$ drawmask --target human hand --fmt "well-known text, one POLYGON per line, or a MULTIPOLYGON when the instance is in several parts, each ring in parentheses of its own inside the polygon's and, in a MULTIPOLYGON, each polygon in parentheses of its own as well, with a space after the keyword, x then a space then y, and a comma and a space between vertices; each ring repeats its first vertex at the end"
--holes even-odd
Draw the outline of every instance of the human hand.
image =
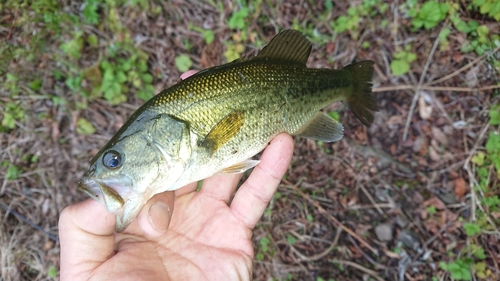
POLYGON ((259 163, 231 200, 241 175, 218 174, 203 181, 202 190, 195 192, 198 183, 193 183, 174 192, 165 192, 154 196, 143 208, 137 219, 122 233, 115 233, 115 216, 97 202, 91 199, 68 207, 60 214, 59 231, 61 253, 60 258, 60 280, 250 280, 252 273, 252 263, 254 252, 251 238, 253 229, 265 210, 289 164, 293 151, 293 141, 289 135, 281 134, 274 138, 264 152, 259 163))

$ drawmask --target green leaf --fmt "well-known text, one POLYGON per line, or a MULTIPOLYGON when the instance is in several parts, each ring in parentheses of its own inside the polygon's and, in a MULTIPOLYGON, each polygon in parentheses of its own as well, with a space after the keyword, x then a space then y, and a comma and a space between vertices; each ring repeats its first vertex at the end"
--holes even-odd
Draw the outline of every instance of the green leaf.
POLYGON ((42 84, 42 80, 39 78, 37 78, 33 80, 29 85, 29 87, 35 91, 37 91, 41 89, 42 84))
POLYGON ((87 23, 92 24, 97 24, 99 21, 99 15, 97 12, 97 1, 95 0, 86 0, 84 8, 82 12, 87 23))
POLYGON ((495 106, 491 108, 489 112, 489 118, 490 116, 489 124, 494 125, 499 125, 500 123, 500 106, 495 106))
POLYGON ((333 111, 329 113, 330 117, 332 117, 334 120, 339 121, 340 116, 338 112, 334 111, 333 111))
POLYGON ((202 33, 204 38, 204 39, 206 43, 207 44, 211 44, 209 43, 213 42, 215 35, 214 37, 214 32, 211 30, 206 30, 202 33))
POLYGON ((14 180, 18 179, 19 175, 22 173, 22 169, 21 168, 16 166, 12 164, 9 164, 5 178, 8 180, 14 180))
POLYGON ((426 1, 421 7, 419 11, 416 16, 416 18, 412 20, 412 22, 415 28, 419 28, 423 26, 426 29, 430 29, 434 27, 441 21, 445 19, 449 8, 446 3, 440 3, 436 1, 426 1))
POLYGON ((478 247, 473 253, 473 254, 477 259, 484 260, 486 257, 484 250, 482 247, 478 247))
POLYGON ((116 74, 116 81, 119 83, 123 83, 127 81, 127 77, 123 71, 118 71, 116 74))
POLYGON ((401 60, 393 60, 390 65, 391 69, 392 72, 394 76, 399 76, 405 74, 409 71, 410 67, 409 63, 407 61, 401 60))
POLYGON ((487 36, 489 32, 489 28, 488 27, 484 25, 479 25, 481 26, 477 27, 476 31, 477 31, 479 37, 485 37, 487 36))
POLYGON ((479 152, 474 156, 472 157, 471 161, 476 164, 476 165, 481 166, 484 164, 485 154, 483 152, 479 152))
POLYGON ((191 67, 192 65, 192 61, 188 55, 182 54, 175 58, 175 64, 178 70, 183 73, 184 72, 188 71, 191 67))
POLYGON ((427 212, 431 215, 437 214, 436 213, 437 211, 435 206, 431 206, 427 207, 427 212))
POLYGON ((245 27, 245 20, 246 18, 249 14, 249 9, 245 7, 240 10, 232 14, 229 20, 228 25, 230 29, 244 29, 245 27))
POLYGON ((406 60, 409 64, 410 63, 416 60, 417 59, 417 55, 416 54, 412 52, 408 52, 407 55, 406 60))
POLYGON ((95 47, 98 45, 98 39, 96 35, 92 34, 87 37, 87 41, 90 46, 95 47))
POLYGON ((95 130, 94 126, 90 122, 83 118, 78 118, 77 123, 77 129, 76 129, 78 134, 85 135, 94 134, 96 130, 95 130))
POLYGON ((463 226, 466 232, 467 236, 469 236, 470 237, 475 235, 481 233, 481 229, 477 224, 471 223, 464 223, 464 225, 463 226))
POLYGON ((57 278, 58 274, 58 272, 55 266, 53 265, 52 265, 48 268, 47 273, 47 277, 53 278, 57 278))
POLYGON ((148 73, 144 73, 146 74, 142 74, 141 77, 142 81, 146 84, 148 84, 152 83, 153 80, 153 76, 150 74, 148 73))
POLYGON ((496 196, 488 197, 484 197, 482 201, 485 204, 490 208, 496 208, 500 207, 500 199, 498 195, 494 195, 496 196))
POLYGON ((146 101, 153 97, 155 89, 154 88, 152 85, 145 85, 144 89, 138 91, 137 93, 137 97, 142 100, 146 101))

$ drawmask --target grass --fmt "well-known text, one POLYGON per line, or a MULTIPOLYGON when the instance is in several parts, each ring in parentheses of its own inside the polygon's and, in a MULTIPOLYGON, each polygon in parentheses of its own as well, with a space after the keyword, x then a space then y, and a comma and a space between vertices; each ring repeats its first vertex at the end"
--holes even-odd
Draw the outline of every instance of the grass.
POLYGON ((360 127, 346 110, 335 104, 327 108, 346 127, 346 139, 332 145, 298 139, 294 159, 286 179, 262 220, 254 231, 256 252, 254 280, 359 280, 364 274, 374 279, 396 279, 402 276, 439 280, 452 277, 456 280, 493 279, 500 277, 496 264, 499 208, 500 142, 499 132, 500 4, 492 0, 474 0, 467 2, 405 0, 390 5, 380 0, 303 2, 255 1, 188 1, 184 4, 139 0, 88 0, 78 3, 47 0, 22 2, 8 0, 0 4, 0 47, 0 179, 0 201, 10 212, 3 211, 0 229, 1 257, 1 280, 50 280, 58 277, 58 246, 46 233, 57 234, 57 218, 63 207, 86 198, 74 189, 91 157, 119 127, 136 107, 163 88, 175 84, 181 72, 222 64, 261 48, 279 29, 292 28, 302 31, 315 44, 308 66, 338 68, 355 60, 371 59, 376 61, 375 91, 380 110, 371 128, 360 127), (397 238, 388 244, 379 242, 372 229, 380 222, 393 224, 397 238), (401 241, 401 232, 414 233, 418 238, 416 250, 401 241), (19 218, 25 219, 43 231, 37 231, 19 218), (378 249, 377 256, 362 243, 378 249), (338 228, 353 230, 354 235, 338 228), (411 258, 406 265, 404 255, 411 258))

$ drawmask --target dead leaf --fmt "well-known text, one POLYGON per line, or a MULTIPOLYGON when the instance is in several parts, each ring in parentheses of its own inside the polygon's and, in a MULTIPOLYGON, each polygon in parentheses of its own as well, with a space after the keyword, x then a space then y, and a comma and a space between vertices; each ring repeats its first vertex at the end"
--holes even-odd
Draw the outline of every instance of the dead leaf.
POLYGON ((432 197, 432 198, 427 200, 423 202, 423 206, 427 207, 432 206, 433 206, 438 210, 442 210, 446 209, 446 207, 444 203, 437 197, 432 197))
POLYGON ((478 84, 478 75, 479 67, 472 67, 466 74, 466 79, 465 81, 468 87, 473 88, 477 86, 478 84))
POLYGON ((441 157, 434 147, 431 146, 427 149, 429 149, 429 154, 430 158, 434 161, 437 162, 441 160, 441 157))
POLYGON ((447 137, 439 128, 435 127, 431 127, 431 131, 434 138, 435 139, 440 143, 444 145, 446 145, 448 144, 448 140, 447 137))
POLYGON ((412 148, 413 152, 417 153, 417 152, 421 151, 424 146, 426 146, 427 140, 425 136, 418 136, 413 143, 413 147, 412 148))
POLYGON ((433 109, 431 105, 427 105, 424 95, 420 95, 419 100, 419 113, 421 118, 425 120, 429 119, 431 117, 433 109))
POLYGON ((54 246, 54 242, 49 240, 50 241, 48 241, 44 244, 43 249, 45 251, 47 251, 53 248, 54 246))
POLYGON ((465 195, 466 191, 466 183, 464 179, 462 178, 457 178, 455 181, 455 192, 456 196, 460 199, 461 198, 465 195))

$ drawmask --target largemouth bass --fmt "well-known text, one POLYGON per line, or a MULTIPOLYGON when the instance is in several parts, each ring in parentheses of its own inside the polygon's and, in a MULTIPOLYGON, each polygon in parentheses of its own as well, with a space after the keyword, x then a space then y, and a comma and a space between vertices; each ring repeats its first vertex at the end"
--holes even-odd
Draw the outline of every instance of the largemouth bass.
POLYGON ((376 111, 377 107, 371 92, 373 69, 373 61, 364 61, 346 66, 342 69, 314 69, 305 67, 311 50, 311 44, 299 31, 287 30, 280 33, 254 57, 241 59, 201 71, 169 88, 164 90, 137 109, 113 137, 92 159, 90 167, 77 187, 102 204, 111 212, 116 213, 116 231, 121 232, 132 222, 146 202, 157 193, 174 190, 193 182, 201 180, 220 172, 227 173, 241 173, 257 165, 258 161, 250 159, 265 148, 269 141, 282 132, 328 142, 334 142, 343 138, 343 125, 319 110, 336 101, 344 101, 363 124, 368 125, 374 120, 371 111, 376 111))

